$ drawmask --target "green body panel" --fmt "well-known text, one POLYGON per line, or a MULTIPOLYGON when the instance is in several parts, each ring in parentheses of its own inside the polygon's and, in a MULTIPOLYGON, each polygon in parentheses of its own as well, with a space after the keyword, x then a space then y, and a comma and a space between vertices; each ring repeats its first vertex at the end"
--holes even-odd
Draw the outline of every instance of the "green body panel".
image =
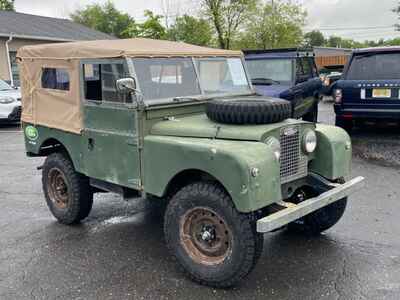
POLYGON ((350 175, 352 151, 351 146, 351 140, 348 134, 343 129, 328 125, 318 124, 316 129, 318 145, 315 153, 315 157, 312 161, 309 167, 310 171, 318 174, 328 179, 333 180, 337 179, 341 177, 346 177, 350 175))
POLYGON ((61 130, 49 128, 44 126, 37 125, 35 126, 27 123, 23 123, 22 126, 24 133, 27 126, 32 126, 37 129, 38 134, 37 139, 31 140, 24 134, 25 140, 26 152, 31 155, 35 155, 39 154, 41 148, 47 141, 51 139, 56 140, 62 144, 65 147, 69 154, 76 170, 81 173, 85 173, 85 167, 84 162, 82 159, 83 155, 82 150, 82 136, 78 134, 71 133, 65 132, 61 130))
POLYGON ((140 189, 141 185, 140 174, 140 168, 139 145, 137 131, 137 114, 136 110, 123 106, 119 106, 113 103, 103 103, 99 104, 86 102, 84 106, 84 120, 85 128, 82 136, 84 145, 83 152, 86 168, 86 174, 91 177, 130 188, 136 189, 140 189))
POLYGON ((296 125, 303 125, 303 127, 313 128, 313 124, 298 120, 288 119, 282 122, 278 123, 262 125, 233 125, 216 123, 208 119, 205 114, 198 114, 198 115, 178 117, 171 120, 165 120, 154 125, 151 130, 151 134, 158 135, 180 136, 187 137, 195 137, 212 138, 236 140, 257 141, 262 141, 273 132, 277 132, 281 128, 285 126, 296 125))
POLYGON ((242 212, 250 212, 266 206, 275 202, 281 200, 280 170, 278 161, 267 145, 259 142, 245 142, 229 141, 214 139, 174 137, 166 136, 146 136, 144 143, 144 184, 146 192, 160 197, 164 195, 168 187, 169 182, 177 175, 186 170, 197 170, 207 173, 218 180, 225 188, 232 198, 238 210, 242 212), (251 168, 258 168, 260 173, 256 178, 251 175, 251 168))

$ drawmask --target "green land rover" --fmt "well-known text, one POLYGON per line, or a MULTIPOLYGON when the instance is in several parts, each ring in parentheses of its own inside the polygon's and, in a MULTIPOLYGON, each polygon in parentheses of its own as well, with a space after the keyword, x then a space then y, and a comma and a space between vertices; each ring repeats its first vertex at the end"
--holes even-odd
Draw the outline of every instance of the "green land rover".
POLYGON ((351 159, 351 142, 346 132, 336 127, 290 119, 291 105, 285 100, 258 96, 253 89, 244 66, 242 53, 194 46, 183 43, 142 39, 67 43, 24 47, 18 52, 22 81, 23 103, 22 116, 27 156, 46 156, 42 171, 43 191, 50 211, 63 224, 77 223, 88 216, 92 207, 94 193, 107 192, 119 193, 126 199, 146 198, 151 203, 165 203, 164 218, 165 239, 168 247, 189 277, 200 283, 216 287, 233 286, 253 269, 263 250, 263 234, 282 228, 300 233, 317 234, 335 225, 344 213, 348 196, 362 185, 363 178, 349 179, 351 159))

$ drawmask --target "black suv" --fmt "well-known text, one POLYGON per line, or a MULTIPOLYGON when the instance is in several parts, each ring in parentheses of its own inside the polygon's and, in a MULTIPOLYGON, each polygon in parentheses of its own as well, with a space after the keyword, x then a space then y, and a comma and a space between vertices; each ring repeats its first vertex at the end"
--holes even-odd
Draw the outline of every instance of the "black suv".
POLYGON ((342 79, 336 82, 334 89, 335 108, 336 118, 336 125, 350 131, 355 123, 360 123, 365 120, 384 121, 400 121, 400 47, 381 47, 355 50, 344 71, 342 79))
POLYGON ((293 118, 302 118, 307 121, 313 122, 317 122, 319 96, 322 86, 322 82, 319 76, 315 62, 314 52, 311 50, 293 48, 291 49, 257 50, 244 50, 245 58, 248 71, 253 85, 258 94, 285 99, 292 103, 293 111, 293 118))

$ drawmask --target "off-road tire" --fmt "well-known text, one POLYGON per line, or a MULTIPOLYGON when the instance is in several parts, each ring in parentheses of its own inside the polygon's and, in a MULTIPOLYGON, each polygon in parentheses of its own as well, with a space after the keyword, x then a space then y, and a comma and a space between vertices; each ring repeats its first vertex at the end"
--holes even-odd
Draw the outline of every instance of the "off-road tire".
POLYGON ((250 273, 256 264, 261 255, 263 248, 263 235, 256 232, 256 224, 253 217, 249 214, 243 214, 238 212, 234 206, 231 199, 224 189, 215 183, 207 182, 197 182, 185 186, 174 195, 168 205, 164 220, 164 229, 166 242, 169 249, 172 254, 176 258, 186 275, 194 281, 204 285, 220 288, 227 288, 235 285, 250 273), (186 249, 181 234, 186 215, 191 211, 199 208, 203 208, 210 209, 223 219, 229 229, 232 239, 231 247, 222 261, 212 264, 208 264, 197 261, 191 257, 189 253, 186 249))
POLYGON ((214 100, 207 103, 206 109, 206 113, 209 119, 219 123, 232 124, 266 124, 279 122, 291 117, 292 113, 291 103, 286 100, 280 99, 238 99, 236 100, 214 100))
POLYGON ((346 132, 351 133, 352 130, 354 126, 353 121, 349 120, 345 120, 341 118, 336 117, 335 124, 336 126, 341 128, 345 130, 346 132))
POLYGON ((52 153, 46 159, 42 171, 42 185, 48 207, 53 215, 60 223, 68 225, 75 224, 86 218, 89 214, 92 208, 93 202, 93 193, 91 187, 90 187, 88 178, 83 175, 76 172, 72 163, 63 153, 52 153), (64 176, 67 186, 68 202, 65 208, 61 208, 53 201, 49 191, 50 187, 49 171, 56 169, 64 176))
POLYGON ((318 102, 316 105, 315 103, 311 111, 304 115, 302 119, 305 121, 315 123, 319 122, 318 121, 318 102))
MULTIPOLYGON (((288 231, 296 233, 302 233, 308 235, 318 235, 323 232, 329 229, 338 223, 344 214, 347 204, 347 198, 342 198, 344 199, 339 200, 306 216, 288 225, 288 231)), ((344 184, 344 179, 340 179, 336 182, 344 184)))

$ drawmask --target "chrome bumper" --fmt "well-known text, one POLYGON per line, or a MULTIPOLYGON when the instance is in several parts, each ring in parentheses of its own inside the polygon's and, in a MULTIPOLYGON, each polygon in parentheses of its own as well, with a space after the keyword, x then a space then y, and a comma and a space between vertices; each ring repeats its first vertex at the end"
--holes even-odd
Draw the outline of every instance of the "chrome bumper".
POLYGON ((290 205, 286 208, 261 219, 257 221, 257 232, 263 233, 270 232, 297 220, 313 212, 348 196, 360 189, 364 186, 364 177, 357 177, 343 184, 337 186, 323 193, 316 197, 307 200, 298 204, 294 204, 290 205))

